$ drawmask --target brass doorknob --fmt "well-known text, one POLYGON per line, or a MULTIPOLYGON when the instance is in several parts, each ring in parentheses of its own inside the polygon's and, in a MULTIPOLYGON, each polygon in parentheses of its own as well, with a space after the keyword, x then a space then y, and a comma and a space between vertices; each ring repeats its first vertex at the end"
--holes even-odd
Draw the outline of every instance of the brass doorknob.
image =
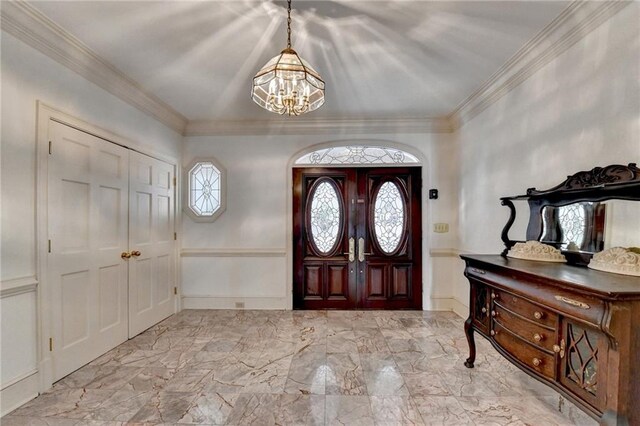
POLYGON ((131 256, 137 257, 141 255, 141 252, 137 250, 135 250, 131 252, 131 256))
POLYGON ((127 259, 131 258, 131 253, 127 252, 122 252, 121 254, 121 258, 126 260, 127 259))

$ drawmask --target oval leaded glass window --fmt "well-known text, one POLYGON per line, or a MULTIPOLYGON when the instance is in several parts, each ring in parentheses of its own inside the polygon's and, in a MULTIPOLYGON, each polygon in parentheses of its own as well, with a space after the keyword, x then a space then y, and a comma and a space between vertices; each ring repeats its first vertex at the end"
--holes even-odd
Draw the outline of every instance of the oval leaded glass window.
POLYGON ((383 252, 390 254, 397 250, 401 242, 405 225, 405 207, 404 200, 396 183, 387 181, 381 185, 375 197, 374 206, 374 231, 377 243, 383 252))
POLYGON ((212 160, 196 160, 187 168, 186 183, 186 203, 187 211, 191 217, 198 221, 211 221, 218 217, 224 209, 224 191, 223 182, 224 172, 222 168, 212 160))
POLYGON ((311 195, 310 216, 309 220, 311 237, 314 245, 321 254, 329 254, 335 247, 338 240, 340 228, 342 221, 342 213, 341 204, 335 186, 325 179, 317 185, 311 195))

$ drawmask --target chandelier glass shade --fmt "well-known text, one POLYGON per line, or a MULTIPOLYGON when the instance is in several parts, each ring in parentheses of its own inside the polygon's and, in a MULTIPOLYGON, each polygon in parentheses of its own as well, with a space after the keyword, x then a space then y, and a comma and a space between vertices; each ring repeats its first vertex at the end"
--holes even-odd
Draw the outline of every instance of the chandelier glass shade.
POLYGON ((278 114, 299 115, 316 110, 323 105, 325 100, 324 95, 325 84, 317 72, 291 48, 291 0, 288 0, 288 19, 287 23, 288 37, 287 47, 279 54, 267 62, 254 77, 251 95, 253 100, 264 109, 278 114))

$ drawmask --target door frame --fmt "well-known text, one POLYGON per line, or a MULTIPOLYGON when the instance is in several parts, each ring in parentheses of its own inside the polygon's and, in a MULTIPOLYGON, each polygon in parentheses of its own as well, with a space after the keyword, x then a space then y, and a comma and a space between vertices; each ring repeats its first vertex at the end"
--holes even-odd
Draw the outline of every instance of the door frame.
POLYGON ((368 164, 360 164, 336 165, 332 164, 312 165, 296 165, 295 163, 301 156, 320 149, 356 145, 364 145, 374 147, 386 147, 398 149, 409 153, 417 157, 420 163, 408 164, 381 164, 380 167, 405 167, 409 166, 422 167, 422 186, 421 190, 422 208, 421 226, 423 235, 422 242, 422 309, 429 305, 426 296, 425 288, 431 284, 431 276, 426 274, 431 272, 431 259, 429 255, 430 239, 430 230, 431 203, 425 203, 431 183, 431 168, 427 158, 423 152, 412 146, 384 139, 358 138, 337 140, 308 146, 296 152, 289 160, 287 165, 286 204, 286 218, 285 222, 286 230, 286 292, 287 310, 293 310, 293 276, 294 272, 293 239, 293 168, 334 167, 353 168, 377 166, 368 164))
MULTIPOLYGON (((48 271, 48 173, 49 151, 49 122, 54 121, 121 146, 168 163, 174 168, 174 176, 176 176, 174 218, 181 209, 181 176, 180 163, 177 158, 159 151, 151 146, 134 141, 59 110, 39 100, 36 103, 36 152, 35 211, 36 279, 36 333, 38 389, 42 393, 53 385, 53 369, 51 353, 49 349, 49 339, 52 334, 53 322, 50 303, 52 295, 50 286, 47 281, 48 271)), ((179 255, 180 240, 175 243, 175 256, 174 281, 178 289, 178 294, 181 294, 179 255)), ((180 297, 175 297, 174 313, 181 309, 180 297)), ((179 223, 174 219, 174 232, 178 231, 179 223)))

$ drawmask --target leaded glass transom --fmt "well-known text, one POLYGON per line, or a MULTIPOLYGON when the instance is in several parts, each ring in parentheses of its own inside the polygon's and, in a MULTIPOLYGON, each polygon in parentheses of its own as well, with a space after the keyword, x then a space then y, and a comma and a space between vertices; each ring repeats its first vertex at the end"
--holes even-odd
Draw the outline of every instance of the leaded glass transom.
POLYGON ((375 236, 378 244, 382 251, 388 254, 395 252, 400 244, 403 235, 405 224, 405 207, 403 198, 396 183, 392 182, 386 182, 381 185, 375 198, 374 207, 374 224, 375 236))
POLYGON ((376 164, 420 164, 418 158, 407 152, 395 148, 358 145, 351 145, 349 146, 335 147, 320 149, 304 155, 294 162, 297 165, 320 165, 324 164, 339 165, 376 164))
POLYGON ((342 212, 337 192, 334 186, 327 181, 323 181, 316 186, 312 195, 310 213, 311 237, 316 248, 322 254, 329 254, 334 248, 337 242, 342 218, 342 212))
POLYGON ((221 208, 221 172, 212 162, 197 162, 189 171, 189 207, 197 216, 212 216, 221 208))

